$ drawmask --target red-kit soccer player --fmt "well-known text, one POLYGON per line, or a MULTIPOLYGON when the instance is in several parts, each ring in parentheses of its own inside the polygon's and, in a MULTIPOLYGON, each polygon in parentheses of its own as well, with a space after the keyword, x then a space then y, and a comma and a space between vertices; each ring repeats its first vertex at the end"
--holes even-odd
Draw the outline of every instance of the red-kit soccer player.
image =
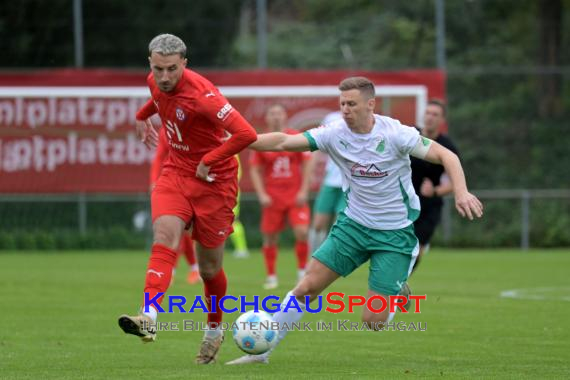
MULTIPOLYGON (((234 155, 256 140, 256 132, 246 120, 237 112, 212 83, 198 74, 186 68, 186 46, 180 38, 169 34, 163 34, 155 37, 149 44, 149 59, 151 71, 147 79, 152 98, 138 111, 136 127, 139 138, 148 146, 157 146, 159 135, 148 118, 157 112, 162 122, 161 133, 165 134, 169 151, 160 176, 151 195, 151 200, 154 240, 146 274, 144 293, 140 299, 157 300, 157 294, 167 292, 177 255, 176 251, 185 229, 192 227, 192 237, 196 244, 200 274, 204 282, 204 291, 208 303, 214 294, 218 302, 226 293, 227 283, 222 265, 224 242, 232 231, 233 213, 237 195, 237 162, 234 155)), ((155 324, 158 309, 151 304, 147 311, 143 310, 136 316, 123 315, 119 319, 119 325, 125 332, 139 336, 145 342, 154 341, 156 336, 155 324)), ((197 364, 214 363, 224 337, 219 325, 222 320, 221 309, 217 307, 218 312, 208 314, 208 322, 211 327, 206 332, 196 359, 197 364)), ((161 296, 156 303, 163 301, 161 296)))
MULTIPOLYGON (((295 238, 295 251, 297 259, 298 277, 302 279, 307 261, 308 251, 308 229, 310 221, 310 211, 308 201, 311 167, 310 152, 260 152, 252 151, 250 158, 250 176, 262 207, 261 229, 263 236, 263 251, 266 267, 267 277, 263 287, 267 289, 275 289, 278 285, 276 266, 279 234, 284 229, 286 221, 291 225, 295 238)), ((274 104, 267 109, 265 120, 269 130, 273 132, 283 132, 297 135, 298 131, 287 128, 287 114, 285 108, 279 104, 274 104)))

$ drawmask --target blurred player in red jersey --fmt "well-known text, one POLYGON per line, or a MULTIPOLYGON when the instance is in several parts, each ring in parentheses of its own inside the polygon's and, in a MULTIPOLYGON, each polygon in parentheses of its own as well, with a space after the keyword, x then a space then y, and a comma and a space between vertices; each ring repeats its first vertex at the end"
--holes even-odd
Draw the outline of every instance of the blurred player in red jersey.
MULTIPOLYGON (((192 240, 190 231, 183 234, 178 248, 179 256, 184 255, 190 269, 187 278, 187 282, 191 285, 198 283, 201 280, 195 254, 194 243, 192 240)), ((159 134, 159 140, 154 159, 151 165, 150 172, 150 191, 152 192, 161 173, 164 161, 168 155, 168 142, 165 134, 159 134)), ((174 275, 178 261, 177 259, 172 276, 171 283, 174 279, 174 275)))
MULTIPOLYGON (((263 251, 267 273, 266 281, 264 285, 264 289, 273 289, 279 286, 276 271, 277 245, 280 232, 284 229, 286 218, 293 229, 295 240, 295 251, 298 263, 298 277, 302 278, 306 265, 308 253, 307 237, 310 220, 310 212, 308 201, 311 167, 310 152, 257 152, 253 151, 250 157, 250 176, 262 208, 261 230, 263 234, 263 251)), ((297 135, 298 131, 287 128, 287 114, 285 108, 278 103, 268 108, 266 115, 266 122, 270 132, 283 132, 297 135)))
MULTIPOLYGON (((159 133, 165 135, 169 151, 160 176, 151 195, 151 201, 154 241, 146 275, 143 299, 149 300, 150 307, 136 316, 121 315, 119 325, 125 332, 139 336, 145 342, 155 341, 157 310, 151 302, 161 303, 163 297, 156 297, 168 289, 173 269, 177 256, 176 252, 185 229, 192 227, 192 237, 196 244, 200 274, 203 280, 207 302, 211 304, 211 297, 216 296, 216 304, 226 294, 227 282, 222 266, 224 242, 232 230, 233 214, 237 193, 237 162, 234 155, 256 140, 256 132, 246 120, 237 112, 212 83, 198 74, 186 68, 186 46, 180 38, 169 34, 163 34, 155 37, 149 44, 149 59, 151 71, 147 79, 152 98, 136 113, 136 128, 138 137, 148 146, 157 146, 159 136, 149 119, 153 114, 158 113, 163 125, 159 133), (227 139, 227 132, 232 136, 227 139)), ((222 320, 222 313, 218 305, 217 312, 208 314, 208 322, 211 327, 206 332, 196 359, 200 365, 214 362, 223 341, 223 333, 219 325, 222 320)))

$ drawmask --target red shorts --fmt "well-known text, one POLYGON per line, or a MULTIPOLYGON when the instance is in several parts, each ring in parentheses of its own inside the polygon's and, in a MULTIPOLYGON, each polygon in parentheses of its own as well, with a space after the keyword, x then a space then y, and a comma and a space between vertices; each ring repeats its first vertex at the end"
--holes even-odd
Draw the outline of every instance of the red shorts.
POLYGON ((289 206, 278 205, 280 206, 271 205, 262 209, 261 228, 261 233, 269 234, 278 233, 284 229, 286 219, 288 219, 289 223, 292 227, 298 226, 309 225, 310 221, 310 207, 306 204, 302 206, 293 205, 289 206))
POLYGON ((234 218, 233 209, 236 205, 238 188, 237 177, 233 180, 221 182, 206 182, 195 177, 188 177, 179 175, 169 170, 160 176, 151 195, 152 218, 153 222, 159 217, 165 215, 177 216, 183 220, 188 227, 192 226, 192 238, 207 248, 214 248, 222 244, 233 231, 232 225, 234 218))

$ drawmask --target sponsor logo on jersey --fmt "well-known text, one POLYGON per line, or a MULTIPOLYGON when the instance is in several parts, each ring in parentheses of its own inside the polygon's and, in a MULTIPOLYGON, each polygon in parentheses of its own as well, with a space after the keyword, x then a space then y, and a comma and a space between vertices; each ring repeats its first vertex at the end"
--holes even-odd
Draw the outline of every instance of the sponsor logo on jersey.
POLYGON ((183 121, 185 119, 185 115, 182 109, 178 107, 176 109, 176 116, 178 120, 183 121))
POLYGON ((175 138, 179 141, 177 142, 182 142, 182 136, 180 131, 176 123, 169 120, 167 120, 165 124, 167 131, 167 137, 171 140, 175 138))
POLYGON ((353 177, 366 178, 382 178, 388 175, 389 172, 383 171, 376 166, 376 164, 370 164, 365 166, 357 163, 352 166, 351 170, 351 174, 353 177))
POLYGON ((168 140, 168 144, 175 149, 179 150, 188 151, 190 150, 188 145, 184 144, 182 135, 178 125, 174 122, 167 120, 165 124, 166 129, 166 133, 168 140))
POLYGON ((226 103, 220 110, 217 114, 218 119, 225 120, 233 110, 233 108, 231 104, 230 103, 226 103))
POLYGON ((177 150, 186 151, 186 152, 190 151, 190 149, 188 145, 182 144, 177 143, 171 140, 169 140, 168 143, 171 147, 177 150))

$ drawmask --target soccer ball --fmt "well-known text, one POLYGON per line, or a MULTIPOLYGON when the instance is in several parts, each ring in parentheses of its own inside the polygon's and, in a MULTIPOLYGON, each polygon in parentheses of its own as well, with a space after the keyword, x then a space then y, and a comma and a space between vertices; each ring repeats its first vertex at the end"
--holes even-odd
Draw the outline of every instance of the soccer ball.
POLYGON ((248 311, 240 316, 236 321, 233 331, 233 337, 235 342, 240 349, 249 354, 255 355, 259 355, 264 353, 276 346, 278 334, 278 329, 273 330, 272 325, 273 319, 271 315, 266 312, 262 311, 257 312, 253 311, 248 311))

